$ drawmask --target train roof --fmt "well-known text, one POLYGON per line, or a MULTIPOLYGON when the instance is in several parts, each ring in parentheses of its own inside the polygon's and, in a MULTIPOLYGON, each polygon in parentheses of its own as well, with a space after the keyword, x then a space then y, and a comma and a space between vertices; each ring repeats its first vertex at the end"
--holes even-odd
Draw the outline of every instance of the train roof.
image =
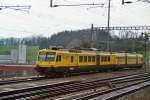
POLYGON ((64 53, 71 53, 75 54, 79 53, 82 54, 80 53, 93 54, 98 53, 99 54, 108 55, 112 54, 113 55, 126 56, 124 55, 133 56, 142 56, 140 57, 144 56, 142 54, 132 53, 127 53, 113 52, 107 52, 95 50, 81 50, 69 49, 71 50, 67 49, 61 49, 57 50, 47 49, 41 49, 43 50, 39 50, 39 52, 51 52, 64 53))

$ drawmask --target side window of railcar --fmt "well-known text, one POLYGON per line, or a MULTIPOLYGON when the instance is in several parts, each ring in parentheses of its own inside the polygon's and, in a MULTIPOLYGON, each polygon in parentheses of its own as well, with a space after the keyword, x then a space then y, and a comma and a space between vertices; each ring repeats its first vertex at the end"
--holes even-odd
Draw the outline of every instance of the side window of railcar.
POLYGON ((118 61, 120 62, 124 62, 125 60, 125 58, 123 57, 118 57, 118 61))
POLYGON ((57 55, 56 62, 61 62, 61 55, 57 55))
POLYGON ((83 62, 83 56, 79 56, 79 62, 83 62))
POLYGON ((103 62, 104 58, 103 60, 103 56, 101 56, 101 62, 103 62))
POLYGON ((101 59, 102 62, 106 62, 107 59, 106 56, 102 56, 101 59))
POLYGON ((110 61, 110 57, 109 55, 107 60, 108 60, 109 63, 110 61))
POLYGON ((71 64, 74 60, 74 57, 72 55, 71 58, 71 64))
POLYGON ((88 56, 88 62, 91 62, 91 56, 88 56))
POLYGON ((92 56, 92 62, 95 62, 95 56, 92 56))
POLYGON ((142 62, 145 60, 143 58, 139 58, 141 59, 141 63, 142 62))
POLYGON ((102 56, 101 58, 101 62, 110 62, 110 56, 102 56))
POLYGON ((84 56, 84 62, 87 62, 87 56, 84 56))
POLYGON ((104 62, 108 61, 107 60, 107 56, 104 57, 104 62))

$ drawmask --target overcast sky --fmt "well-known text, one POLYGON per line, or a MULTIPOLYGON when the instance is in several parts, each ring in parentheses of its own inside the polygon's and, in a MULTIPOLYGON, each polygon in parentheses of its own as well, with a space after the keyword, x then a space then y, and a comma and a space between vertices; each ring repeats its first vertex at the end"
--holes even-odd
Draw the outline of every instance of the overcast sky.
MULTIPOLYGON (((108 0, 53 0, 55 5, 56 4, 68 4, 89 3, 105 3, 104 7, 89 6, 75 7, 64 7, 50 8, 49 5, 50 5, 49 0, 1 0, 0 3, 1 6, 8 5, 30 5, 32 6, 28 14, 27 12, 17 11, 10 9, 6 9, 0 10, 0 38, 13 37, 23 37, 39 35, 46 36, 50 36, 55 33, 66 30, 73 30, 89 28, 91 24, 95 24, 93 25, 97 27, 103 26, 107 26, 107 12, 108 0)), ((137 2, 130 4, 121 5, 121 0, 111 0, 111 15, 110 26, 123 26, 150 25, 150 3, 142 2, 137 2)), ((137 0, 132 0, 133 2, 137 0)))

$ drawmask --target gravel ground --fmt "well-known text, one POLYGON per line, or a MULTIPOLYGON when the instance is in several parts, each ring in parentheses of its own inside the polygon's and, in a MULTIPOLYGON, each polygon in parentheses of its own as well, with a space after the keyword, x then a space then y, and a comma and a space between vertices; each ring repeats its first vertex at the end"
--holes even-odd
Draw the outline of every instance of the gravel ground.
POLYGON ((146 87, 146 88, 140 90, 134 93, 132 93, 126 96, 124 96, 116 100, 150 100, 150 87, 146 87))
POLYGON ((83 80, 98 79, 102 79, 115 77, 124 76, 128 75, 133 74, 144 72, 145 72, 145 69, 139 69, 129 70, 125 69, 127 70, 114 71, 106 72, 95 73, 91 74, 81 75, 76 76, 66 77, 66 79, 77 80, 83 80))
POLYGON ((45 80, 30 82, 22 83, 7 85, 1 85, 0 88, 0 92, 5 91, 9 91, 21 88, 32 87, 40 85, 51 84, 62 83, 60 82, 75 81, 87 80, 98 79, 103 79, 110 78, 114 77, 125 76, 138 73, 144 72, 144 69, 136 69, 132 70, 123 70, 117 71, 105 72, 97 73, 82 75, 80 75, 68 77, 52 78, 45 80))
MULTIPOLYGON (((62 77, 64 76, 57 78, 51 78, 57 80, 62 79, 62 78, 66 80, 66 79, 70 79, 73 80, 71 79, 78 80, 93 79, 98 79, 96 78, 102 79, 114 77, 127 75, 132 74, 139 73, 137 72, 142 72, 146 69, 142 68, 143 69, 139 69, 129 70, 131 69, 127 70, 113 71, 106 72, 102 72, 89 74, 81 75, 77 75, 69 77, 62 77)), ((23 76, 19 75, 21 76, 6 77, 1 78, 0 76, 0 80, 5 80, 18 79, 31 77, 35 76, 36 78, 36 75, 27 75, 29 76, 25 75, 27 76, 23 76)))

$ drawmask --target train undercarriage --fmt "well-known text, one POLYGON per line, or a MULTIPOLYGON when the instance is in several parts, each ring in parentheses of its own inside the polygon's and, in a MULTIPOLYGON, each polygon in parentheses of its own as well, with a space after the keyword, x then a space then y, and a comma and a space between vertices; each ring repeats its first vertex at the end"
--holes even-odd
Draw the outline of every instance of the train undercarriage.
POLYGON ((48 76, 55 76, 60 75, 58 76, 67 74, 80 73, 85 73, 89 72, 87 73, 96 72, 111 71, 113 71, 123 69, 129 69, 142 68, 143 65, 142 64, 138 65, 140 64, 136 65, 135 64, 133 65, 113 65, 109 66, 107 64, 107 66, 105 65, 101 66, 103 65, 99 66, 84 66, 80 67, 82 66, 78 67, 79 66, 73 67, 36 67, 35 70, 41 75, 43 75, 47 77, 48 76))

